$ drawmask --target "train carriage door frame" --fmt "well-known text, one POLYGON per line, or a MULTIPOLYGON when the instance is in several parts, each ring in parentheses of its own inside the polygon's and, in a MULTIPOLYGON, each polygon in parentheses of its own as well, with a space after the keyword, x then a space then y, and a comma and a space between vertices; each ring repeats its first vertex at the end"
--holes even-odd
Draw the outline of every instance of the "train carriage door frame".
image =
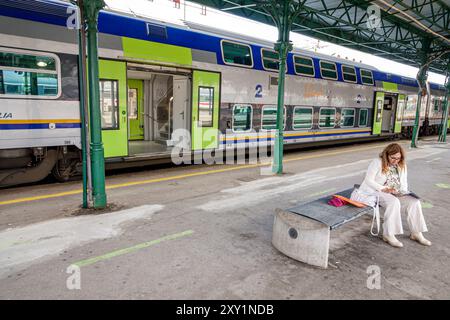
POLYGON ((382 116, 384 103, 384 99, 385 93, 383 92, 376 92, 375 94, 374 107, 373 119, 372 134, 377 135, 381 134, 382 124, 382 116))
POLYGON ((192 78, 192 128, 191 132, 192 136, 192 150, 196 151, 197 150, 218 148, 219 143, 218 139, 219 119, 220 95, 220 90, 221 74, 217 72, 202 71, 194 70, 192 78))
MULTIPOLYGON (((191 85, 191 79, 185 75, 175 75, 173 78, 173 114, 172 116, 173 130, 181 129, 190 130, 190 113, 189 111, 191 91, 190 87, 191 85)), ((189 142, 189 139, 185 140, 189 142)))
POLYGON ((400 133, 402 129, 402 126, 403 114, 405 107, 406 103, 405 98, 407 97, 403 94, 399 94, 398 97, 396 112, 395 118, 395 122, 394 133, 400 133))
POLYGON ((102 140, 104 147, 104 152, 105 158, 112 157, 128 156, 128 132, 127 109, 128 92, 127 89, 127 69, 126 62, 100 59, 99 64, 100 96, 101 99, 100 104, 102 120, 102 140))

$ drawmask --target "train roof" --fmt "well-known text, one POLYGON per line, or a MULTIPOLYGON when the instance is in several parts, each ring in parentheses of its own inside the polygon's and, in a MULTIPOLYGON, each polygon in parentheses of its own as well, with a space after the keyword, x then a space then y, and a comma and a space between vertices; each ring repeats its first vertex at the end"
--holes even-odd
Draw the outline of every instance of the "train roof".
MULTIPOLYGON (((100 32, 122 35, 124 31, 116 26, 106 25, 110 19, 121 19, 124 25, 128 25, 128 22, 143 22, 156 24, 174 30, 182 31, 229 40, 236 40, 244 42, 254 46, 273 48, 273 43, 244 35, 230 32, 199 24, 192 22, 185 22, 184 25, 178 25, 157 20, 142 16, 129 14, 122 12, 107 10, 101 10, 99 18, 99 28, 100 32)), ((60 0, 0 0, 0 15, 12 16, 23 19, 61 25, 66 25, 67 18, 70 14, 68 8, 76 8, 76 6, 68 2, 60 0)), ((416 79, 384 72, 371 65, 364 64, 359 62, 339 58, 329 55, 314 52, 299 48, 294 48, 292 53, 306 55, 318 59, 322 59, 346 65, 350 65, 360 68, 372 70, 374 75, 374 80, 393 82, 409 86, 418 87, 416 79)), ((432 89, 445 90, 445 87, 439 84, 429 82, 432 89)), ((137 33, 129 35, 134 31, 128 30, 127 36, 141 38, 137 33)), ((188 44, 184 42, 183 45, 192 46, 192 43, 188 44)), ((144 40, 149 40, 147 36, 144 40)))

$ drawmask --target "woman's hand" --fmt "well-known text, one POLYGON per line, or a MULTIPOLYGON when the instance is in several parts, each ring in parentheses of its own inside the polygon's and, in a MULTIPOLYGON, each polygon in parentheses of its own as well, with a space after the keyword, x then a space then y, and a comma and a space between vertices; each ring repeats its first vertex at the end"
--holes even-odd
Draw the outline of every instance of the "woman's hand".
POLYGON ((387 193, 394 194, 398 193, 398 191, 394 188, 385 188, 380 191, 387 193))

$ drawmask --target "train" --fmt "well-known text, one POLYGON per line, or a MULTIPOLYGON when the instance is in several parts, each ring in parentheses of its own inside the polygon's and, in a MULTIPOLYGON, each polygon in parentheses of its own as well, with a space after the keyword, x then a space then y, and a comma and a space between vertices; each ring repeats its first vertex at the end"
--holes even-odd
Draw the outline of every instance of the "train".
MULTIPOLYGON (((100 109, 106 169, 171 161, 171 152, 176 144, 174 133, 183 130, 190 134, 187 144, 188 153, 193 154, 207 150, 224 150, 257 147, 261 144, 273 144, 276 125, 279 61, 273 43, 188 22, 183 25, 170 24, 124 13, 101 10, 98 21, 100 109)), ((39 181, 51 174, 59 181, 65 181, 81 173, 81 132, 78 60, 78 31, 67 26, 75 7, 67 2, 44 0, 25 1, 17 0, 0 0, 0 188, 39 181)), ((283 139, 286 148, 405 136, 411 136, 414 123, 419 87, 415 79, 384 72, 373 66, 350 60, 295 48, 287 55, 283 139)), ((443 119, 444 86, 427 81, 427 92, 422 101, 420 120, 421 134, 436 134, 443 119)))

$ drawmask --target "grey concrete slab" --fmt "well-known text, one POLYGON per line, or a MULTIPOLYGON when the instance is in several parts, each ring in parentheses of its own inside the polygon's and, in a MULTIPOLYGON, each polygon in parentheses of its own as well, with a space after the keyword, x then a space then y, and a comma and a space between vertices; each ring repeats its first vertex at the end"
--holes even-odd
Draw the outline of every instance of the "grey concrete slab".
MULTIPOLYGON (((117 206, 117 212, 142 206, 156 206, 160 209, 143 218, 131 215, 120 223, 116 232, 86 241, 74 241, 64 248, 28 261, 25 265, 18 264, 4 272, 0 280, 0 299, 9 299, 238 299, 450 299, 448 266, 450 262, 450 217, 448 213, 450 202, 450 169, 448 163, 450 151, 447 145, 424 142, 419 150, 408 150, 409 182, 414 190, 422 196, 426 221, 430 231, 426 235, 434 244, 429 248, 407 239, 407 227, 404 235, 398 238, 406 245, 401 250, 391 247, 369 233, 370 217, 366 215, 335 230, 330 247, 328 270, 321 270, 296 261, 280 253, 271 243, 275 208, 288 208, 361 183, 370 160, 377 155, 388 142, 289 153, 286 157, 285 175, 278 177, 262 176, 259 167, 229 169, 233 166, 191 166, 119 174, 107 177, 107 185, 116 187, 108 190, 108 200, 117 206), (71 265, 81 261, 92 261, 81 268, 81 289, 68 290, 67 283, 73 274, 67 273, 71 265), (370 289, 370 271, 375 265, 380 271, 380 289, 370 289), (166 237, 188 232, 186 235, 171 239, 166 237), (215 170, 208 174, 202 174, 207 170, 215 170), (169 175, 177 178, 165 180, 169 175)), ((81 202, 81 194, 69 194, 80 188, 79 181, 66 184, 43 185, 0 190, 0 202, 66 192, 64 196, 0 205, 0 237, 13 229, 19 234, 33 228, 38 236, 27 239, 4 238, 0 244, 0 256, 8 252, 12 260, 27 246, 45 246, 50 236, 59 236, 62 242, 70 235, 70 223, 81 202), (66 218, 67 233, 50 231, 41 225, 66 218)), ((102 217, 98 215, 87 219, 102 217)))

